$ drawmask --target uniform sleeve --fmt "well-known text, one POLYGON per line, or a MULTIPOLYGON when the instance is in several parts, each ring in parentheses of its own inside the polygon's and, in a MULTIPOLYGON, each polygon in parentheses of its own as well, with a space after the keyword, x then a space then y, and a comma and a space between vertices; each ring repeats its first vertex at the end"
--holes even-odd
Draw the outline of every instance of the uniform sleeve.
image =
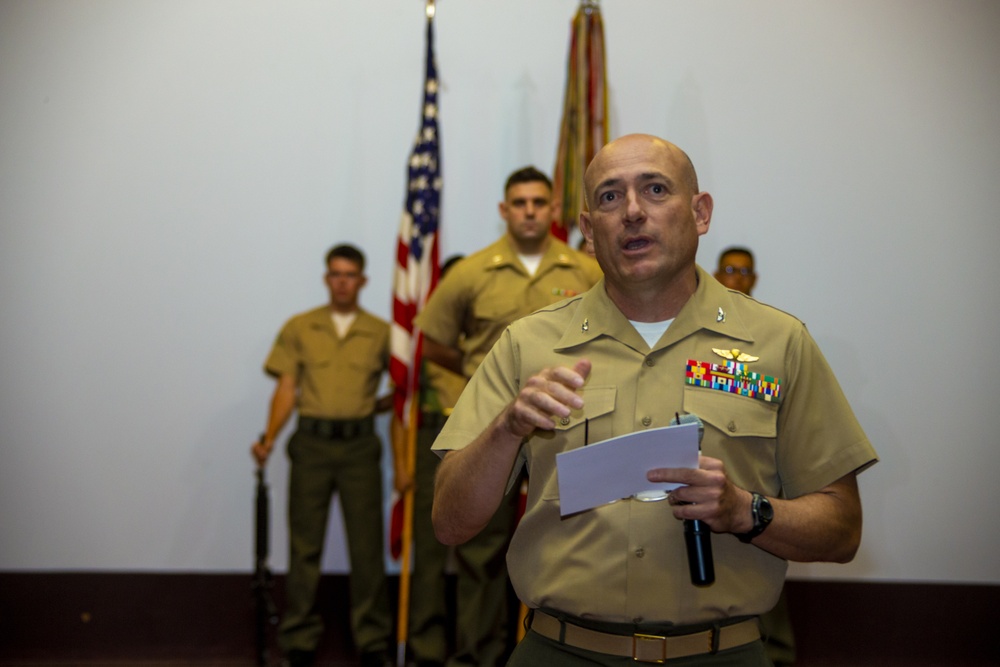
POLYGON ((290 320, 283 327, 279 333, 264 364, 264 369, 268 374, 278 377, 285 375, 298 375, 301 357, 301 349, 294 320, 290 320))
POLYGON ((445 278, 440 281, 423 308, 414 321, 426 336, 443 345, 451 347, 457 347, 461 334, 466 310, 468 306, 467 291, 468 280, 465 276, 465 272, 460 271, 462 265, 457 265, 445 278))
POLYGON ((451 415, 433 446, 434 450, 459 450, 471 443, 516 396, 519 389, 517 354, 508 328, 476 371, 462 392, 451 415))
POLYGON ((878 461, 875 451, 857 420, 829 365, 805 327, 801 326, 797 335, 790 339, 787 392, 778 417, 777 465, 785 496, 791 498, 817 491, 849 473, 865 469, 878 461))
MULTIPOLYGON (((485 429, 516 397, 520 386, 520 356, 509 327, 504 332, 467 384, 449 418, 432 447, 442 457, 446 451, 463 449, 479 436, 485 429)), ((508 477, 506 491, 510 490, 525 462, 525 454, 523 444, 508 477)))

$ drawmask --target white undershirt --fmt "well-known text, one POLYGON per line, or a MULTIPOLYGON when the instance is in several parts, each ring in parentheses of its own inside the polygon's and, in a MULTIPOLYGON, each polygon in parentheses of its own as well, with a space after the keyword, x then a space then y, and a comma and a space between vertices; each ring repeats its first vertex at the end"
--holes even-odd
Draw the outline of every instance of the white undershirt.
POLYGON ((518 258, 527 270, 530 276, 533 276, 536 272, 544 255, 526 255, 518 254, 518 258))
POLYGON ((334 327, 339 338, 345 338, 347 333, 357 317, 357 311, 346 314, 332 312, 332 319, 334 327))
POLYGON ((630 320, 631 323, 647 343, 647 345, 651 348, 656 344, 673 321, 673 318, 667 320, 656 322, 638 322, 630 320))

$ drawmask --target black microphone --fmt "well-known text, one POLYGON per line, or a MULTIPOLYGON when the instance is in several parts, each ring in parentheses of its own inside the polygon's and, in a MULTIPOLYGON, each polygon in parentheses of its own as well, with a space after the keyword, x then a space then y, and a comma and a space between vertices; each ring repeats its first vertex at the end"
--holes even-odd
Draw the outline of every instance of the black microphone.
MULTIPOLYGON (((711 530, 709 526, 700 520, 685 519, 684 524, 684 531, 691 583, 696 586, 707 586, 715 582, 714 564, 711 543, 711 530)), ((699 453, 700 444, 704 434, 704 425, 696 415, 689 414, 682 416, 677 415, 677 424, 698 423, 699 453)))

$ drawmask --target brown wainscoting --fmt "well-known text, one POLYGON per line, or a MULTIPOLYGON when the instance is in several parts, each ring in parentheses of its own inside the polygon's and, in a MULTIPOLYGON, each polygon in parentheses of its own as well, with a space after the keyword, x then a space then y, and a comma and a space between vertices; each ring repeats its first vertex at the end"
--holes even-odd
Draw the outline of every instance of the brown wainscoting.
MULTIPOLYGON (((214 574, 96 573, 36 573, 0 572, 0 665, 172 663, 194 665, 256 665, 254 601, 250 575, 214 574)), ((797 643, 800 667, 844 667, 860 665, 967 666, 1000 665, 1000 648, 993 625, 995 611, 1000 608, 1000 586, 841 582, 789 581, 786 592, 797 643)), ((352 665, 354 659, 347 612, 347 577, 327 576, 322 579, 320 597, 326 630, 320 652, 321 665, 352 665)), ((272 593, 279 610, 283 600, 283 577, 275 576, 272 593)), ((271 633, 271 654, 278 663, 271 633)))
POLYGON ((1000 585, 970 585, 915 583, 888 583, 794 580, 786 584, 788 604, 799 654, 798 664, 808 667, 833 667, 858 665, 897 666, 1000 666, 1000 640, 994 624, 1000 604, 1000 585))

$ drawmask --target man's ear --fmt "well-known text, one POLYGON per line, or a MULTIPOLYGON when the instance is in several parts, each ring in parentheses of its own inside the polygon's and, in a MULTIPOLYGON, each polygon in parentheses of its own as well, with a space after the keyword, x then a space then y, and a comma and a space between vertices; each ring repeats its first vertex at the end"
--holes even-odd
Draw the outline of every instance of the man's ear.
POLYGON ((714 201, 709 192, 698 192, 692 199, 692 209, 694 213, 698 235, 703 235, 708 232, 714 206, 714 201))
POLYGON ((552 219, 554 221, 562 221, 562 197, 553 197, 551 201, 552 219))
POLYGON ((585 238, 592 243, 593 242, 592 229, 590 223, 589 211, 581 211, 578 224, 581 232, 585 238))

